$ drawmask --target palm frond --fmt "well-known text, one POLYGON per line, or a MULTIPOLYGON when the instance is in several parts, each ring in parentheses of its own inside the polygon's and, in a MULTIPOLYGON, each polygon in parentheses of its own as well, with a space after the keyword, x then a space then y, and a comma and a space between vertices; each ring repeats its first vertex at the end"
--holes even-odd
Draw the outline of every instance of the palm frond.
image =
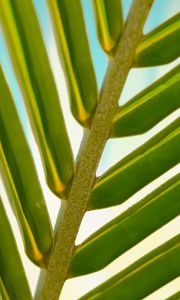
MULTIPOLYGON (((102 269, 147 237, 178 216, 180 209, 179 195, 180 191, 180 179, 179 174, 171 178, 131 207, 98 230, 79 245, 74 244, 83 217, 86 211, 120 205, 136 193, 179 163, 179 118, 157 133, 144 144, 126 156, 96 179, 96 172, 105 144, 109 139, 143 134, 179 108, 179 90, 180 68, 177 66, 118 108, 118 101, 131 68, 157 66, 174 61, 180 54, 179 38, 180 34, 179 14, 174 16, 147 34, 143 35, 143 28, 154 0, 134 0, 127 19, 123 21, 121 0, 109 1, 105 0, 93 1, 94 19, 99 43, 110 60, 101 89, 98 95, 95 70, 93 66, 81 1, 61 0, 47 0, 48 8, 55 37, 57 49, 62 64, 69 96, 70 110, 77 121, 86 131, 75 163, 73 157, 70 140, 68 136, 53 74, 32 0, 0 0, 0 22, 10 55, 12 65, 22 93, 28 116, 42 158, 47 185, 59 198, 64 199, 53 233, 43 194, 32 155, 16 110, 13 98, 5 76, 6 71, 0 67, 0 172, 9 200, 22 234, 25 251, 30 260, 41 269, 45 268, 41 274, 35 298, 42 300, 57 300, 66 279, 91 273, 102 269)), ((126 299, 133 300, 145 297, 180 275, 180 239, 178 234, 85 295, 80 299, 126 299)), ((32 299, 29 287, 7 214, 0 198, 0 296, 3 300, 32 299)), ((179 299, 179 291, 167 299, 179 299)))

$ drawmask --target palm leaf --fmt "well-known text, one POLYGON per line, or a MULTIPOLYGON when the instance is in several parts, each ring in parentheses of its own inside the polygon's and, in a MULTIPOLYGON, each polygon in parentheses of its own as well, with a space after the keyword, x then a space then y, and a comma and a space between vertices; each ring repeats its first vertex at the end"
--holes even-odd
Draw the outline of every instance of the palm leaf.
POLYGON ((30 291, 23 267, 13 234, 4 207, 0 198, 0 234, 1 238, 0 251, 0 294, 3 300, 16 299, 22 300, 25 299, 30 300, 32 299, 30 291))
POLYGON ((111 2, 107 0, 96 0, 92 2, 93 5, 96 24, 98 38, 102 48, 108 53, 112 54, 120 38, 122 31, 123 23, 122 10, 122 6, 121 1, 117 0, 111 1, 113 3, 109 3, 111 2))
POLYGON ((134 299, 142 299, 155 290, 159 288, 180 275, 180 237, 179 235, 152 251, 129 267, 98 287, 93 291, 81 298, 82 299, 103 299, 107 300, 114 299, 125 299, 129 300, 134 299))
MULTIPOLYGON (((26 253, 33 263, 43 270, 37 287, 36 298, 42 300, 57 300, 66 279, 100 270, 157 230, 178 216, 180 209, 179 194, 180 188, 178 175, 171 178, 144 198, 98 230, 79 245, 75 247, 75 240, 85 211, 119 205, 179 163, 179 120, 176 120, 156 134, 144 144, 125 157, 99 177, 95 176, 104 146, 109 138, 143 134, 179 107, 179 67, 174 68, 122 106, 118 107, 118 102, 129 71, 133 67, 146 67, 166 64, 176 59, 180 52, 178 40, 180 32, 179 14, 166 21, 149 33, 143 35, 143 27, 154 0, 134 0, 127 19, 123 25, 121 1, 93 1, 95 24, 100 45, 108 55, 109 63, 102 87, 98 96, 96 82, 96 76, 93 67, 84 18, 80 0, 48 0, 48 8, 66 81, 72 115, 86 130, 75 164, 70 145, 55 83, 32 0, 0 0, 0 21, 7 44, 12 64, 21 90, 28 114, 28 119, 31 124, 43 161, 47 184, 54 193, 63 199, 67 199, 60 210, 52 238, 51 226, 36 168, 19 119, 8 84, 0 67, 0 174, 3 180, 9 200, 21 231, 26 253)), ((145 297, 179 276, 180 265, 179 236, 176 236, 149 253, 81 298, 84 299, 139 299, 145 297)), ((32 299, 23 268, 5 210, 0 201, 0 230, 2 242, 0 246, 0 295, 2 299, 32 299), (9 259, 12 255, 13 265, 9 259)), ((179 292, 175 293, 168 299, 178 299, 179 292)))
POLYGON ((180 204, 179 200, 180 188, 180 176, 177 175, 158 188, 149 195, 107 224, 97 231, 79 246, 78 247, 72 260, 70 271, 71 276, 77 276, 96 271, 104 267, 114 259, 115 259, 152 233, 179 215, 180 211, 180 204))
POLYGON ((116 205, 121 203, 126 200, 139 190, 175 165, 179 163, 179 145, 180 141, 179 128, 179 120, 175 121, 166 128, 156 135, 143 145, 115 165, 98 179, 92 191, 89 205, 89 209, 96 209, 116 205), (136 179, 138 176, 138 182, 136 179), (131 185, 128 183, 131 182, 131 185))
POLYGON ((14 105, 13 100, 1 69, 0 67, 0 84, 1 88, 0 105, 0 165, 1 173, 5 183, 11 204, 16 215, 22 232, 26 252, 30 259, 39 265, 44 267, 47 263, 47 257, 49 254, 52 244, 52 236, 50 223, 41 188, 38 180, 37 175, 31 154, 28 146, 14 105), (33 190, 32 187, 32 181, 33 183, 33 190))
POLYGON ((169 63, 179 57, 180 50, 180 46, 177 42, 180 38, 180 14, 177 14, 146 35, 143 38, 136 52, 135 61, 134 65, 137 67, 143 67, 160 65, 169 63), (170 44, 174 46, 172 48, 170 44))
POLYGON ((132 135, 141 134, 145 132, 150 129, 167 116, 172 112, 179 108, 180 77, 180 70, 179 66, 177 66, 161 78, 137 95, 130 100, 124 105, 119 108, 117 113, 114 118, 113 122, 113 126, 111 130, 111 137, 119 137, 132 135), (148 116, 151 115, 151 118, 148 116))
POLYGON ((71 110, 74 116, 79 123, 87 127, 89 127, 92 120, 92 116, 96 107, 97 101, 97 92, 96 81, 91 59, 88 42, 86 35, 85 28, 80 0, 73 1, 69 0, 57 1, 58 0, 52 1, 48 1, 51 14, 60 55, 64 66, 69 95, 71 110), (77 40, 78 42, 78 48, 77 45, 77 40))

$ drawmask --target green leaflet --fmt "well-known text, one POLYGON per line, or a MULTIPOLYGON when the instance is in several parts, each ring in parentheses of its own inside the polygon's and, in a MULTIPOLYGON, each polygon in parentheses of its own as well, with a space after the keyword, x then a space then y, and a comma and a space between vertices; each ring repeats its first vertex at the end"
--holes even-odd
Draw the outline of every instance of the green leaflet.
POLYGON ((142 299, 150 294, 162 286, 174 279, 180 275, 180 237, 179 235, 152 251, 124 270, 104 283, 93 290, 86 295, 80 299, 99 299, 106 300, 116 299, 137 300, 142 299))
POLYGON ((174 16, 144 36, 141 42, 136 51, 134 67, 144 67, 160 65, 169 63, 179 57, 180 53, 180 43, 178 42, 180 39, 180 15, 179 13, 174 16))
POLYGON ((0 168, 2 175, 9 197, 13 209, 16 215, 23 237, 26 252, 28 256, 33 262, 42 267, 46 266, 52 243, 52 238, 51 227, 41 188, 37 176, 33 160, 20 123, 11 95, 1 69, 0 67, 0 168))
POLYGON ((92 0, 92 4, 93 4, 96 26, 98 38, 101 46, 104 50, 106 52, 109 54, 113 54, 113 52, 116 46, 121 34, 123 25, 123 21, 122 10, 121 1, 119 0, 111 0, 113 1, 105 0, 92 0))
POLYGON ((96 81, 93 67, 88 43, 80 0, 73 1, 71 0, 53 0, 55 1, 48 0, 48 2, 57 41, 61 58, 64 66, 66 79, 69 93, 70 103, 72 113, 77 121, 84 126, 89 127, 97 104, 97 92, 96 81))
POLYGON ((31 294, 26 277, 18 251, 14 237, 6 214, 3 205, 1 198, 0 199, 0 235, 1 239, 0 248, 0 294, 3 300, 32 300, 31 294))
POLYGON ((95 209, 107 207, 122 203, 139 190, 152 181, 171 168, 179 162, 179 145, 180 141, 179 128, 179 120, 176 120, 165 129, 156 135, 143 145, 126 157, 116 164, 101 176, 97 181, 91 193, 89 209, 95 209))
POLYGON ((179 199, 180 191, 180 176, 178 175, 161 186, 146 197, 110 222, 97 231, 81 244, 77 249, 71 264, 70 273, 71 271, 72 276, 78 276, 100 270, 126 251, 138 243, 152 233, 180 214, 180 203, 179 199))
POLYGON ((0 18, 10 53, 13 65, 21 87, 30 118, 31 124, 34 130, 38 144, 40 149, 44 164, 47 182, 50 188, 59 196, 65 198, 74 173, 73 158, 66 130, 55 84, 43 42, 40 30, 33 6, 32 1, 28 0, 18 1, 20 0, 6 1, 0 0, 0 18))
POLYGON ((164 118, 179 107, 180 81, 180 67, 178 66, 176 67, 140 93, 134 97, 124 105, 119 108, 118 111, 113 120, 113 125, 110 133, 111 137, 121 137, 125 136, 141 134, 145 132, 154 126, 164 118))

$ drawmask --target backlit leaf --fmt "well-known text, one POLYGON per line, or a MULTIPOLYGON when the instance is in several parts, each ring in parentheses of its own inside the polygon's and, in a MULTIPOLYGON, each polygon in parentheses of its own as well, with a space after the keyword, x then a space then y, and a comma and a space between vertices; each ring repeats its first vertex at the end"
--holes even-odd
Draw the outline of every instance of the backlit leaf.
POLYGON ((54 26, 55 34, 60 54, 63 64, 69 93, 70 103, 72 113, 78 122, 84 126, 89 128, 97 103, 97 92, 96 81, 89 48, 80 0, 73 1, 71 0, 53 0, 55 1, 48 0, 49 7, 52 18, 52 22, 54 26))
POLYGON ((92 4, 93 4, 96 26, 98 38, 102 48, 108 53, 112 54, 122 33, 123 21, 122 12, 121 1, 119 0, 92 0, 92 4))
POLYGON ((142 299, 169 282, 176 278, 180 275, 180 236, 176 236, 176 237, 167 242, 149 253, 145 256, 136 262, 95 289, 86 295, 80 299, 98 299, 107 300, 116 299, 137 300, 142 299))
POLYGON ((6 1, 0 0, 0 21, 2 24, 4 34, 7 42, 15 72, 18 78, 19 83, 22 90, 26 106, 29 114, 32 127, 34 131, 40 149, 44 164, 47 181, 49 186, 58 196, 65 198, 68 192, 69 186, 72 179, 74 170, 72 154, 65 126, 57 92, 51 69, 49 63, 36 15, 34 10, 32 1, 28 0, 18 1, 20 0, 6 1))
POLYGON ((179 199, 180 191, 180 176, 178 175, 164 184, 140 201, 97 231, 81 244, 78 247, 72 260, 71 267, 71 274, 74 276, 81 275, 96 271, 104 267, 126 251, 138 243, 152 233, 179 215, 180 211, 180 203, 179 199))
POLYGON ((1 198, 0 199, 0 257, 0 299, 2 295, 2 300, 31 300, 32 298, 31 294, 26 277, 22 264, 18 251, 11 227, 8 220, 1 198))
POLYGON ((89 209, 94 209, 107 207, 119 204, 126 200, 139 190, 152 181, 174 166, 180 161, 179 150, 180 139, 179 120, 176 120, 166 128, 156 135, 143 145, 116 164, 101 176, 97 181, 91 193, 89 209))
POLYGON ((15 213, 22 233, 26 252, 30 259, 35 263, 43 267, 47 265, 48 256, 50 252, 52 244, 52 236, 50 223, 41 188, 38 179, 33 160, 20 123, 12 98, 3 74, 0 67, 0 171, 6 187, 10 202, 15 213))
POLYGON ((134 97, 123 106, 119 107, 118 111, 113 120, 113 123, 111 131, 111 137, 121 137, 125 136, 141 134, 152 128, 154 126, 164 118, 174 111, 179 108, 180 80, 180 67, 178 66, 151 85, 134 97))
POLYGON ((142 40, 137 49, 136 53, 134 67, 144 67, 160 65, 169 63, 179 57, 180 53, 180 43, 178 42, 180 39, 180 15, 179 13, 174 16, 144 36, 142 40))

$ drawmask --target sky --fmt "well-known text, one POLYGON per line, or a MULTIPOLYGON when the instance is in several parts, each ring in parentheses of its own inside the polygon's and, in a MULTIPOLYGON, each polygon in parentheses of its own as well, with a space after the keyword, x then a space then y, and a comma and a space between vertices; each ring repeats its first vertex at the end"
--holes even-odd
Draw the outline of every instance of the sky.
MULTIPOLYGON (((121 256, 102 271, 79 278, 67 281, 64 288, 60 300, 75 300, 81 295, 122 269, 146 253, 149 248, 153 249, 171 237, 178 233, 178 229, 179 219, 176 219, 165 226, 121 256)), ((47 9, 45 4, 45 0, 33 0, 38 17, 49 58, 52 67, 66 122, 68 131, 75 156, 77 154, 82 136, 82 129, 76 122, 71 115, 69 108, 67 91, 64 76, 59 59, 47 9)), ((55 223, 57 212, 60 206, 59 199, 50 192, 46 185, 40 156, 29 124, 22 97, 15 75, 13 72, 1 29, 0 27, 0 61, 4 70, 26 135, 33 154, 39 177, 47 203, 48 208, 53 224, 55 223)), ((122 205, 108 209, 86 213, 81 226, 76 242, 77 244, 84 240, 87 236, 130 206, 138 201, 153 189, 161 184, 173 175, 177 173, 177 167, 171 170, 137 193, 122 205)), ((111 166, 170 123, 180 114, 176 111, 145 134, 133 137, 119 139, 109 140, 106 145, 98 168, 97 175, 101 174, 111 166)), ((171 69, 179 62, 176 61, 168 65, 152 68, 132 69, 129 74, 128 78, 119 101, 121 105, 127 101, 141 90, 171 69)), ((97 78, 98 88, 100 89, 108 63, 108 59, 100 47, 97 39, 91 3, 91 0, 82 0, 83 9, 92 58, 97 78)), ((144 33, 148 32, 167 19, 176 13, 180 6, 179 0, 156 0, 144 28, 144 33)), ((17 224, 8 202, 4 188, 0 191, 3 196, 4 202, 14 230, 18 246, 22 254, 23 261, 32 291, 34 292, 35 287, 39 273, 37 269, 25 256, 21 239, 17 224)), ((146 298, 146 300, 155 300, 163 299, 177 289, 179 282, 175 280, 163 289, 146 298)), ((123 6, 124 20, 126 17, 132 0, 123 0, 123 6)))

